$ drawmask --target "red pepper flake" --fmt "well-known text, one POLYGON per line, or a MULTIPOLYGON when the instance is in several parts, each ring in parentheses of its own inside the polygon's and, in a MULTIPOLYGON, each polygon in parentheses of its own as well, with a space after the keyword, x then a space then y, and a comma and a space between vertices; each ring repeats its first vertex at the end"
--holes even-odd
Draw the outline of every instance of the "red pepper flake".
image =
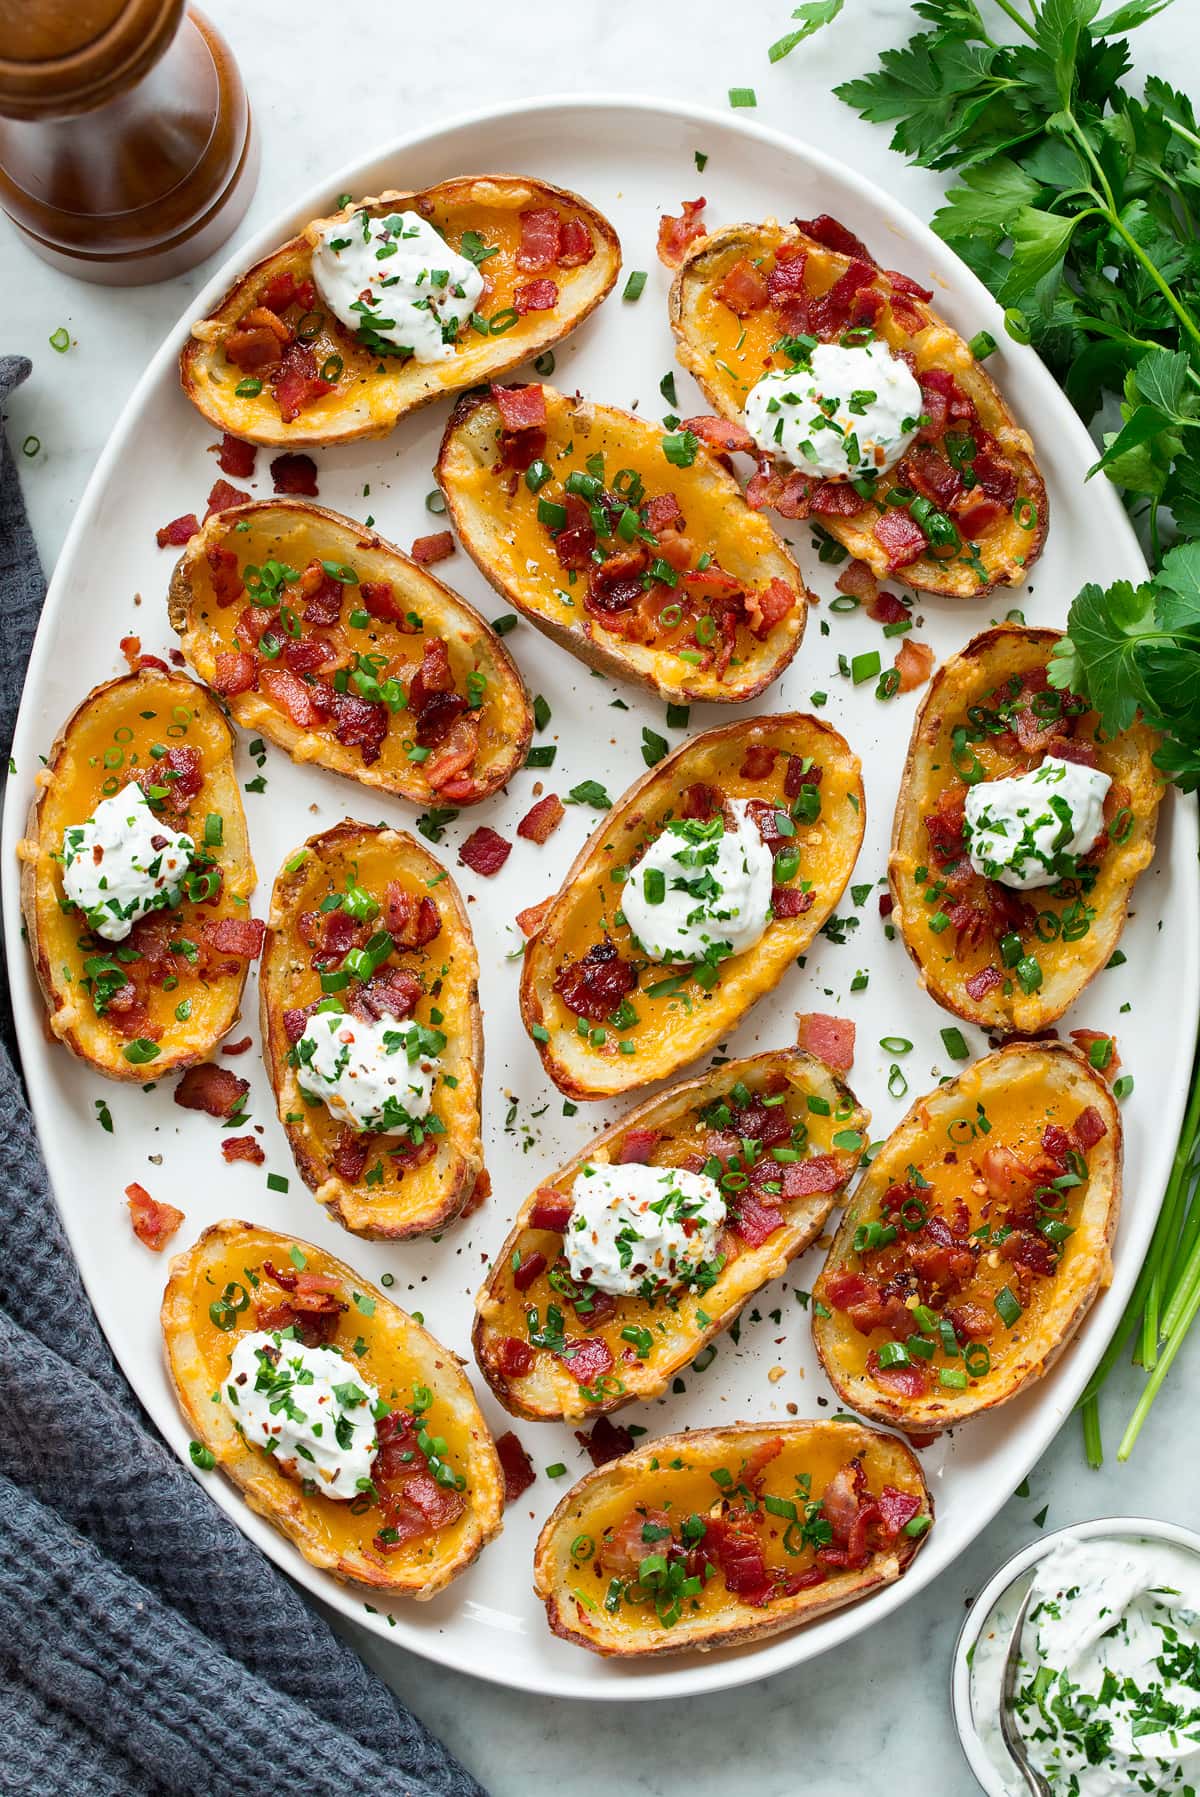
POLYGON ((511 852, 512 845, 489 826, 479 826, 463 843, 459 852, 459 861, 483 877, 492 877, 500 871, 511 852))

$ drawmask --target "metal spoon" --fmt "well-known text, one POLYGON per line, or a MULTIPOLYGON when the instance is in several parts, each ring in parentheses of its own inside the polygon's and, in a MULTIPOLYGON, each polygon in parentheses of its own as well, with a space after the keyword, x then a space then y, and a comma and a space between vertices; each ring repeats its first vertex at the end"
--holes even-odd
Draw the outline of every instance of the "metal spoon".
POLYGON ((1029 1763, 1024 1740, 1016 1724, 1014 1709, 1024 1624, 1033 1594, 1031 1583, 1017 1614, 1005 1661, 1000 1706, 1000 1728, 1006 1749, 1023 1778, 1030 1797, 1052 1797, 1051 1786, 1043 1775, 1029 1763))

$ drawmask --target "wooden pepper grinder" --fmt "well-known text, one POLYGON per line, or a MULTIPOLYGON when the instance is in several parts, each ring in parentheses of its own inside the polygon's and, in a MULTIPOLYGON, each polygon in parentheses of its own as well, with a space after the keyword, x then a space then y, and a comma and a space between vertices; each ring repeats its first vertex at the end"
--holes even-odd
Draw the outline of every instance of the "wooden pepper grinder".
POLYGON ((140 284, 176 275, 211 254, 237 226, 252 196, 258 172, 258 145, 240 72, 221 34, 185 0, 0 0, 0 203, 31 249, 56 267, 87 280, 116 285, 140 284))

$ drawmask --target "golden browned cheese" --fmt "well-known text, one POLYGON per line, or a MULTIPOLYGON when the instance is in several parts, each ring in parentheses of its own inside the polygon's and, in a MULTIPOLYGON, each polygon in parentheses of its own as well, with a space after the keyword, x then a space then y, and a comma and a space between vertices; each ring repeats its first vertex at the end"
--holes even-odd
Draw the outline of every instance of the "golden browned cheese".
POLYGON ((143 669, 93 689, 64 725, 39 776, 24 840, 18 845, 25 926, 53 1034, 99 1074, 142 1083, 206 1058, 237 1020, 248 961, 241 957, 217 977, 206 977, 196 947, 207 922, 248 919, 255 874, 233 759, 233 734, 207 693, 184 676, 143 669), (182 817, 170 816, 171 828, 186 832, 222 873, 220 893, 214 903, 194 903, 185 898, 170 914, 177 927, 171 936, 189 947, 172 958, 166 985, 138 981, 149 1019, 138 1036, 159 1046, 157 1055, 129 1059, 130 1036, 115 1028, 111 1015, 96 1014, 87 963, 100 956, 112 967, 128 966, 114 957, 128 946, 92 937, 81 914, 66 902, 60 860, 65 829, 86 822, 101 801, 175 747, 198 751, 204 783, 182 817))
POLYGON ((839 733, 816 718, 791 712, 719 727, 696 736, 655 767, 622 796, 583 848, 525 953, 521 987, 522 1017, 556 1086, 573 1097, 594 1099, 633 1089, 672 1073, 706 1051, 763 995, 774 988, 834 909, 849 879, 861 843, 866 814, 859 761, 839 733), (719 963, 716 982, 706 989, 688 971, 648 961, 633 945, 632 933, 620 914, 622 871, 679 811, 689 787, 710 785, 729 800, 762 800, 786 813, 795 805, 783 792, 790 760, 821 767, 818 815, 797 820, 789 841, 799 852, 799 872, 789 884, 811 891, 812 904, 799 915, 774 917, 756 945, 719 963), (561 970, 605 938, 639 968, 638 985, 627 995, 636 1020, 620 1028, 603 1025, 583 1029, 554 986, 561 970), (775 751, 770 773, 759 776, 743 772, 752 751, 775 751))
POLYGON ((620 269, 620 245, 612 225, 580 196, 531 178, 499 174, 452 179, 418 192, 391 191, 350 204, 330 218, 319 218, 248 271, 226 294, 210 317, 197 322, 181 355, 181 381, 189 399, 219 428, 261 444, 316 445, 386 435, 401 417, 433 401, 496 378, 561 341, 608 295, 620 269), (318 293, 311 313, 299 317, 294 304, 285 315, 334 389, 285 422, 268 378, 257 393, 236 391, 246 372, 228 361, 223 345, 238 322, 260 305, 273 276, 289 272, 298 283, 312 278, 312 247, 332 220, 352 221, 364 208, 372 218, 408 209, 422 214, 457 252, 470 231, 497 252, 480 264, 487 283, 478 314, 482 328, 464 325, 453 358, 432 364, 373 353, 326 311, 318 293), (587 224, 596 252, 588 263, 531 274, 518 266, 522 212, 545 207, 587 224), (513 300, 515 287, 537 278, 553 279, 559 296, 551 309, 515 314, 513 300))
POLYGON ((847 1086, 820 1062, 796 1049, 731 1062, 641 1105, 545 1180, 525 1202, 477 1300, 474 1342, 477 1361, 499 1399, 514 1414, 538 1419, 595 1415, 660 1395, 711 1339, 730 1326, 748 1299, 814 1241, 858 1164, 870 1119, 847 1086), (573 1310, 561 1287, 564 1232, 533 1221, 535 1210, 549 1199, 569 1199, 576 1175, 587 1165, 633 1159, 659 1167, 695 1167, 742 1138, 725 1175, 715 1169, 731 1221, 716 1245, 722 1264, 709 1285, 650 1299, 639 1296, 586 1299, 573 1310), (614 1367, 601 1381, 579 1380, 556 1353, 544 1347, 530 1348, 533 1364, 523 1376, 506 1371, 507 1342, 529 1343, 531 1308, 545 1327, 553 1306, 566 1318, 566 1337, 604 1342, 614 1367), (755 1217, 775 1205, 778 1227, 759 1242, 738 1235, 735 1220, 751 1166, 768 1168, 775 1189, 757 1191, 755 1217), (828 1187, 789 1199, 779 1190, 788 1168, 820 1156, 828 1187), (770 1147, 747 1148, 749 1122, 740 1132, 735 1120, 756 1115, 778 1133, 785 1119, 777 1156, 770 1147), (516 1283, 519 1269, 534 1264, 537 1256, 546 1264, 533 1280, 516 1283))
MULTIPOLYGON (((905 1443, 854 1422, 829 1420, 719 1427, 659 1438, 588 1475, 565 1496, 542 1530, 535 1556, 535 1587, 553 1633, 602 1655, 624 1657, 660 1655, 752 1643, 809 1621, 901 1577, 928 1533, 934 1508, 917 1460, 905 1443), (762 1511, 751 1531, 768 1573, 801 1586, 756 1605, 728 1589, 723 1572, 702 1578, 699 1591, 673 1602, 669 1593, 614 1571, 613 1541, 624 1524, 638 1558, 656 1548, 658 1536, 647 1547, 637 1523, 643 1512, 655 1515, 651 1529, 670 1529, 678 1541, 680 1519, 723 1522, 741 1508, 740 1483, 770 1499, 777 1509, 762 1511), (913 1531, 872 1529, 862 1566, 842 1569, 822 1562, 812 1534, 802 1535, 808 1502, 820 1503, 834 1481, 852 1490, 856 1470, 873 1499, 887 1486, 902 1499, 913 1531)), ((693 1521, 691 1538, 705 1539, 693 1521)))
MULTIPOLYGON (((889 276, 880 270, 874 285, 887 297, 871 330, 892 349, 913 355, 917 371, 946 370, 976 407, 979 420, 1018 475, 1018 501, 974 538, 944 552, 927 552, 897 572, 895 578, 920 590, 966 598, 979 597, 997 584, 1021 584, 1043 548, 1048 524, 1048 500, 1029 434, 1018 425, 996 385, 965 342, 928 304, 905 295, 904 310, 923 319, 921 329, 911 332, 893 313, 889 276)), ((851 258, 827 248, 795 226, 769 221, 723 227, 695 244, 674 279, 670 307, 680 362, 694 375, 712 405, 723 417, 741 422, 747 393, 768 368, 791 365, 777 345, 788 335, 778 309, 769 305, 740 316, 718 296, 718 287, 735 264, 747 259, 769 274, 780 246, 802 245, 807 253, 806 284, 812 295, 825 294, 850 265, 851 258)), ((872 501, 853 517, 820 516, 820 526, 882 578, 890 576, 888 555, 872 531, 882 507, 872 501)), ((894 469, 879 478, 876 489, 881 500, 900 479, 894 469)), ((779 473, 794 473, 791 463, 778 461, 779 473)))
POLYGON ((502 1479, 491 1437, 456 1357, 387 1297, 341 1261, 309 1243, 244 1222, 229 1220, 210 1226, 191 1249, 172 1260, 161 1316, 168 1369, 185 1419, 197 1438, 215 1457, 217 1467, 244 1493, 248 1504, 292 1541, 310 1563, 344 1580, 419 1599, 431 1597, 468 1567, 502 1526, 502 1479), (387 1552, 374 1541, 385 1522, 380 1506, 369 1499, 342 1501, 305 1489, 237 1431, 233 1407, 212 1397, 221 1390, 239 1336, 272 1326, 270 1312, 286 1304, 289 1296, 268 1270, 272 1266, 289 1279, 296 1270, 327 1279, 342 1310, 329 1343, 346 1356, 348 1380, 357 1372, 376 1387, 388 1409, 411 1412, 427 1391, 430 1400, 423 1414, 428 1433, 447 1443, 442 1458, 465 1480, 463 1513, 435 1532, 406 1540, 387 1552))
MULTIPOLYGON (((784 670, 802 640, 809 594, 791 556, 764 516, 747 507, 736 479, 702 446, 689 467, 674 466, 663 451, 664 430, 647 419, 544 387, 547 415, 541 459, 550 473, 537 487, 499 461, 500 416, 495 402, 486 396, 465 396, 448 422, 437 473, 458 535, 494 588, 563 648, 608 673, 646 685, 669 701, 738 701, 754 697, 784 670), (721 640, 710 602, 689 600, 686 576, 673 586, 657 584, 649 600, 634 608, 606 617, 587 607, 588 573, 564 569, 538 507, 564 504, 570 475, 596 478, 637 510, 662 495, 674 496, 682 516, 674 531, 688 539, 691 569, 714 567, 735 578, 754 606, 774 580, 783 583, 793 596, 792 607, 760 639, 743 610, 727 668, 716 660, 721 640)), ((641 540, 631 533, 629 543, 614 538, 614 554, 637 550, 641 540)))
MULTIPOLYGON (((989 928, 978 936, 956 929, 952 915, 959 895, 945 887, 945 862, 936 853, 925 824, 944 793, 965 795, 964 778, 995 780, 1025 771, 1056 751, 1055 739, 1025 751, 1011 732, 999 730, 996 709, 1028 675, 1040 679, 1062 633, 1007 624, 983 632, 937 671, 916 716, 898 797, 889 866, 895 920, 930 996, 967 1021, 1006 1032, 1035 1033, 1055 1022, 1111 957, 1123 929, 1133 884, 1153 858, 1158 810, 1165 788, 1152 759, 1158 739, 1140 722, 1113 738, 1100 731, 1097 715, 1065 695, 1042 695, 1050 723, 1074 710, 1073 734, 1112 781, 1093 880, 1070 879, 1008 896, 1031 911, 1031 925, 989 928), (985 979, 973 995, 967 986, 991 967, 1003 975, 998 982, 985 979)), ((974 878, 965 897, 979 902, 985 882, 974 878)))
POLYGON ((260 977, 261 1027, 265 1058, 280 1116, 301 1176, 317 1198, 350 1231, 370 1238, 400 1239, 437 1230, 458 1216, 471 1196, 482 1167, 480 1107, 483 1049, 476 950, 462 898, 447 871, 407 833, 347 820, 309 840, 287 859, 275 882, 260 977), (440 929, 428 944, 406 947, 398 940, 378 968, 378 978, 395 971, 419 983, 421 994, 398 1028, 414 1022, 445 1034, 431 1114, 443 1126, 415 1149, 402 1136, 360 1134, 300 1091, 284 1014, 317 1004, 334 987, 352 999, 358 981, 341 982, 340 960, 325 980, 313 961, 324 957, 311 940, 327 921, 321 902, 346 893, 351 881, 382 908, 364 928, 364 936, 386 930, 389 887, 397 887, 416 907, 425 899, 437 906, 440 929), (356 1163, 346 1144, 359 1143, 361 1165, 353 1176, 339 1169, 356 1163))
MULTIPOLYGON (((1041 1376, 1069 1343, 1098 1293, 1111 1279, 1110 1248, 1121 1208, 1122 1133, 1119 1114, 1108 1086, 1075 1051, 1056 1044, 1016 1044, 982 1060, 914 1104, 871 1163, 850 1199, 814 1290, 813 1335, 822 1362, 839 1396, 860 1413, 918 1435, 937 1432, 1007 1400, 1041 1376), (843 1276, 861 1274, 882 1288, 904 1260, 906 1239, 916 1242, 925 1213, 950 1218, 954 1231, 980 1247, 974 1269, 964 1281, 930 1268, 933 1323, 914 1318, 911 1337, 933 1343, 933 1354, 909 1354, 923 1390, 906 1391, 905 1366, 890 1374, 868 1358, 899 1335, 888 1327, 860 1330, 830 1291, 843 1276), (1012 1256, 1019 1243, 1008 1213, 1031 1189, 1010 1158, 1037 1170, 1047 1126, 1070 1132, 1089 1108, 1100 1116, 1105 1134, 1069 1165, 1069 1176, 1061 1190, 1045 1183, 1034 1215, 1067 1231, 1053 1273, 1025 1274, 1012 1256), (860 1233, 875 1224, 895 1229, 895 1240, 871 1250, 860 1233), (883 1202, 890 1186, 911 1186, 898 1218, 883 1202)), ((1037 1235, 1039 1256, 1052 1263, 1055 1250, 1034 1221, 1023 1226, 1037 1235)), ((910 1289, 909 1310, 920 1301, 918 1290, 910 1289)))
POLYGON ((260 656, 256 686, 226 699, 238 724, 279 744, 298 762, 310 762, 418 803, 472 804, 493 794, 522 765, 534 722, 522 676, 496 633, 462 597, 368 527, 295 498, 260 502, 213 516, 190 542, 172 577, 168 608, 188 662, 206 683, 222 688, 220 657, 255 648, 241 621, 257 595, 268 613, 282 601, 289 614, 279 631, 283 652, 270 660, 260 656), (415 721, 404 703, 391 712, 377 758, 367 761, 359 744, 338 742, 336 716, 297 723, 284 697, 270 690, 281 669, 288 683, 288 644, 301 636, 328 644, 329 663, 320 670, 324 685, 340 679, 351 697, 362 696, 354 672, 366 673, 378 685, 397 680, 406 694, 429 642, 440 639, 446 643, 456 693, 467 700, 479 732, 474 757, 444 801, 429 776, 438 769, 438 750, 415 743, 415 721), (343 585, 341 615, 334 625, 306 624, 297 579, 316 560, 352 574, 343 585), (390 585, 401 617, 396 622, 369 612, 360 589, 371 582, 390 585), (288 577, 271 592, 259 586, 261 569, 275 563, 288 577), (236 587, 247 576, 254 591, 236 587))

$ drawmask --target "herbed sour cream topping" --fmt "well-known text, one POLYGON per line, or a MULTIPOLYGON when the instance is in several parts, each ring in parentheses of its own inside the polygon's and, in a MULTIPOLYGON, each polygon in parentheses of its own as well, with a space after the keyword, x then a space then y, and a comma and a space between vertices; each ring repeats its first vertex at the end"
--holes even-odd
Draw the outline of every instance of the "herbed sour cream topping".
POLYGON ((326 225, 313 250, 312 267, 315 283, 329 309, 372 350, 411 356, 423 364, 451 359, 460 327, 474 310, 483 291, 484 279, 475 263, 450 247, 430 222, 411 211, 376 219, 361 211, 348 220, 326 225))
POLYGON ((721 816, 708 820, 676 819, 669 821, 631 872, 622 890, 621 908, 628 925, 647 954, 655 961, 705 961, 744 951, 761 939, 770 915, 773 861, 745 801, 734 800, 730 806, 735 822, 730 829, 721 816))
POLYGON ((964 834, 973 868, 981 875, 1020 890, 1052 885, 1070 870, 1069 859, 1091 850, 1103 826, 1103 803, 1112 781, 1102 770, 1049 756, 1036 768, 1020 775, 972 784, 965 799, 964 834))
POLYGON ((100 803, 85 823, 68 827, 63 838, 63 874, 66 896, 86 914, 91 929, 109 941, 123 941, 141 916, 176 904, 196 847, 191 836, 174 832, 156 815, 140 785, 132 781, 100 803))
POLYGON ((281 1470, 297 1480, 313 1480, 326 1497, 352 1501, 365 1486, 378 1447, 374 1411, 381 1394, 332 1346, 311 1347, 273 1333, 257 1331, 239 1336, 221 1394, 247 1440, 271 1453, 281 1470))
POLYGON ((746 426, 762 450, 782 457, 803 472, 828 479, 870 479, 894 466, 918 434, 923 406, 921 390, 909 367, 879 340, 857 347, 818 343, 794 369, 770 369, 750 389, 744 408, 746 426))
POLYGON ((341 1011, 319 1011, 310 1016, 296 1046, 296 1069, 299 1086, 307 1094, 323 1101, 333 1117, 359 1130, 403 1132, 429 1115, 437 1064, 437 1043, 444 1047, 444 1036, 414 1024, 402 1025, 392 1018, 363 1019, 341 1011))
POLYGON ((583 1167, 572 1185, 573 1215, 563 1241, 571 1278, 616 1296, 652 1295, 696 1282, 703 1264, 716 1259, 716 1243, 727 1212, 719 1187, 707 1175, 640 1164, 612 1165, 600 1162, 583 1167))
POLYGON ((1034 1594, 1024 1628, 1016 1717, 1034 1765, 1045 1774, 1056 1797, 1125 1797, 1132 1792, 1180 1792, 1200 1785, 1200 1560, 1185 1549, 1163 1542, 1067 1537, 1041 1561, 1033 1581, 1034 1594))

